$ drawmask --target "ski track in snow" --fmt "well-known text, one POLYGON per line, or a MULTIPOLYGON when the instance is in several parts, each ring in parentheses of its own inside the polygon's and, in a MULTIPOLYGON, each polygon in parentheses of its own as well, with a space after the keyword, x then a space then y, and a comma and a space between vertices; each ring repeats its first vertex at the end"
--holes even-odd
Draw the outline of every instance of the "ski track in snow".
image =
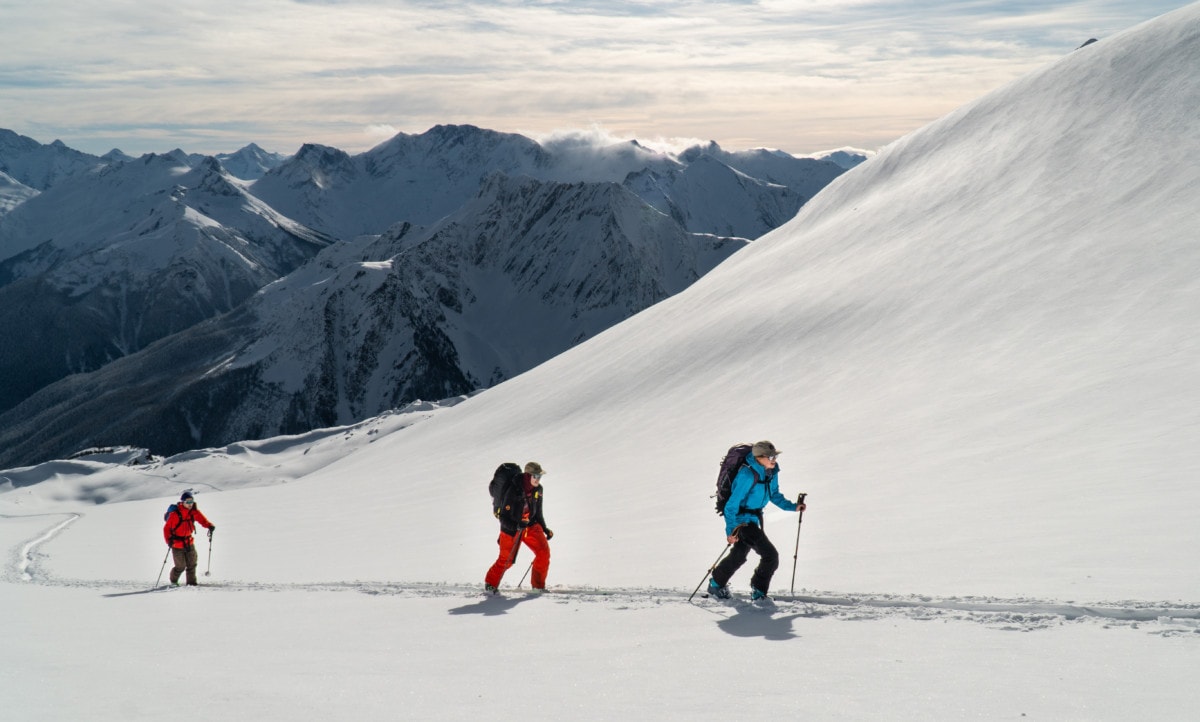
MULTIPOLYGON (((67 518, 51 528, 41 535, 25 543, 16 556, 16 563, 12 566, 18 580, 29 582, 35 578, 30 570, 33 565, 33 558, 35 547, 51 539, 81 516, 77 514, 62 514, 67 518)), ((60 516, 55 513, 49 516, 60 516)))
MULTIPOLYGON (((407 598, 462 598, 464 605, 450 609, 450 614, 502 615, 519 604, 541 598, 556 604, 604 604, 618 611, 666 605, 687 606, 722 617, 721 626, 736 625, 743 615, 767 616, 788 621, 798 617, 830 617, 846 621, 878 621, 900 617, 919 621, 976 623, 1000 630, 1029 632, 1074 623, 1098 624, 1108 628, 1131 628, 1166 637, 1184 636, 1200 640, 1200 605, 1129 600, 1113 603, 1079 604, 1069 601, 964 596, 942 598, 924 595, 876 594, 845 594, 804 590, 794 596, 779 589, 770 608, 752 604, 742 595, 723 602, 678 589, 660 588, 550 587, 545 594, 534 594, 525 589, 502 588, 499 595, 484 595, 480 585, 451 583, 342 581, 309 583, 201 582, 205 593, 351 592, 407 598)), ((65 514, 69 517, 22 545, 4 580, 11 583, 34 583, 46 586, 95 589, 109 599, 160 592, 195 593, 200 589, 151 587, 140 581, 58 579, 37 571, 35 550, 79 518, 80 514, 65 514)))

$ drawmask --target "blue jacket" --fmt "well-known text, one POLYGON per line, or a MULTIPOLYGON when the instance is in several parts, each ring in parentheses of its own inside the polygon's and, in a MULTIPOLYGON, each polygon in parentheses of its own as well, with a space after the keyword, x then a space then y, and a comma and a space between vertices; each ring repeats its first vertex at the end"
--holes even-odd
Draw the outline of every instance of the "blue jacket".
POLYGON ((724 510, 724 516, 726 520, 726 536, 732 535, 734 529, 739 525, 748 523, 761 526, 759 515, 753 512, 760 512, 769 501, 785 511, 797 511, 797 504, 783 496, 778 487, 778 466, 770 473, 752 456, 747 456, 746 464, 741 467, 732 481, 730 495, 724 510), (767 483, 756 482, 756 479, 767 479, 767 483))

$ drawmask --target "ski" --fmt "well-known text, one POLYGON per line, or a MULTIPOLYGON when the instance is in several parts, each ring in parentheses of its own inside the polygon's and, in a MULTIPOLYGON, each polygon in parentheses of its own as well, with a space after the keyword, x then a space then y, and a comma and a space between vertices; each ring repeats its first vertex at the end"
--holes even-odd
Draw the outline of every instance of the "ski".
POLYGON ((724 606, 749 609, 757 609, 767 611, 776 611, 778 607, 774 600, 769 597, 763 599, 753 600, 748 598, 736 596, 732 596, 728 598, 714 597, 707 593, 699 595, 701 599, 708 599, 724 606))

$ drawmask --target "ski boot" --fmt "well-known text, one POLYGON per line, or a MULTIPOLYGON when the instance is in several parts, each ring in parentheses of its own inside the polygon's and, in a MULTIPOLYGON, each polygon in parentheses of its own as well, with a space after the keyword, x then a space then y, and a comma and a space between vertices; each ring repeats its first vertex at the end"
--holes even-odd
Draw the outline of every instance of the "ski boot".
POLYGON ((708 590, 709 597, 721 600, 728 600, 732 597, 731 592, 726 584, 726 586, 718 585, 715 580, 710 578, 708 590))

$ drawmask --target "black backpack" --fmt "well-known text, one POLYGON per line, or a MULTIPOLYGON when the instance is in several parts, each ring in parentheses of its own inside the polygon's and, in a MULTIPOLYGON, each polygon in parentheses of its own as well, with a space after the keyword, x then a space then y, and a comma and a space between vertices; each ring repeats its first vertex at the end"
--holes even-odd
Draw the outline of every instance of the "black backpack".
POLYGON ((517 464, 510 462, 504 462, 497 468, 489 485, 489 492, 492 498, 492 513, 497 514, 504 504, 504 500, 512 484, 521 478, 523 472, 517 464))
MULTIPOLYGON (((747 465, 747 458, 751 454, 753 446, 749 444, 737 444, 729 449, 725 457, 721 462, 716 484, 716 513, 723 516, 725 507, 731 493, 732 482, 741 467, 747 465)), ((760 478, 757 472, 752 468, 756 483, 762 483, 766 480, 760 478)), ((766 478, 770 479, 770 472, 766 478)))

